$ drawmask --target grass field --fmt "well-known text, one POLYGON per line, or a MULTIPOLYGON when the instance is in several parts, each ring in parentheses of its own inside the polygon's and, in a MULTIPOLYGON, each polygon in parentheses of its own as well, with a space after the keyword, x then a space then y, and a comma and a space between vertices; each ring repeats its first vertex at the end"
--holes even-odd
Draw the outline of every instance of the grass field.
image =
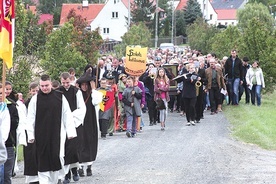
POLYGON ((232 135, 236 138, 244 142, 249 143, 255 144, 262 148, 270 150, 276 150, 276 122, 275 124, 276 116, 275 110, 276 104, 276 93, 272 94, 267 94, 263 95, 262 99, 262 103, 260 107, 246 104, 244 99, 242 99, 239 106, 224 106, 224 113, 231 124, 232 135))

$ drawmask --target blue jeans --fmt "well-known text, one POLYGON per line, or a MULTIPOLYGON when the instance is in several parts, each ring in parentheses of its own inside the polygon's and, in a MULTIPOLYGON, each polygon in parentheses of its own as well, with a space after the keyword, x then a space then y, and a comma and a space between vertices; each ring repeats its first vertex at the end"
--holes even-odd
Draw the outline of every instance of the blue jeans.
POLYGON ((4 164, 3 164, 1 165, 0 166, 0 184, 4 184, 4 164))
POLYGON ((11 184, 12 182, 11 183, 12 175, 12 171, 14 166, 15 158, 15 152, 14 147, 8 147, 6 148, 7 150, 7 160, 4 164, 4 178, 5 184, 11 184))
POLYGON ((135 113, 133 113, 133 115, 128 114, 126 115, 127 117, 127 131, 132 133, 136 133, 136 125, 137 117, 135 113))
POLYGON ((239 104, 239 92, 240 78, 236 78, 234 79, 228 79, 228 84, 230 89, 230 93, 232 102, 232 105, 236 105, 239 104))
POLYGON ((255 104, 255 99, 257 99, 257 106, 260 106, 261 104, 261 92, 262 86, 260 85, 253 85, 251 91, 251 102, 254 106, 255 104))

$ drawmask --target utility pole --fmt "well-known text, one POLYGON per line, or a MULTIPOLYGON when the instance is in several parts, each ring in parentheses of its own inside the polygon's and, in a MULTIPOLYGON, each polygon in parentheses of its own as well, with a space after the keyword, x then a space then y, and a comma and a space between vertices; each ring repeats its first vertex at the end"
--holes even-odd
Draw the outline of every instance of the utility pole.
POLYGON ((156 8, 155 13, 156 15, 155 16, 156 20, 155 25, 155 48, 157 48, 158 40, 158 25, 159 21, 158 12, 159 11, 158 8, 159 10, 158 4, 158 0, 156 0, 156 8))
POLYGON ((130 10, 131 12, 130 7, 130 0, 128 0, 128 27, 127 27, 129 31, 130 27, 130 10))
POLYGON ((171 6, 172 10, 172 24, 171 27, 172 25, 171 36, 171 43, 174 43, 174 32, 175 18, 174 4, 174 0, 171 1, 172 7, 171 6))

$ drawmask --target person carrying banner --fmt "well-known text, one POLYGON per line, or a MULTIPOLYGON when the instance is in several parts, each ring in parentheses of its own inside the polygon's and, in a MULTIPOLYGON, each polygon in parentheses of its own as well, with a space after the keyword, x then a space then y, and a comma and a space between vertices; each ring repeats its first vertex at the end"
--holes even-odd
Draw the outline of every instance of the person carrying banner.
POLYGON ((102 102, 100 103, 99 118, 99 123, 101 134, 101 138, 106 139, 106 136, 108 132, 108 128, 110 119, 112 116, 112 110, 114 103, 114 94, 110 87, 108 87, 107 83, 107 79, 103 77, 100 82, 100 87, 96 90, 103 94, 102 102))

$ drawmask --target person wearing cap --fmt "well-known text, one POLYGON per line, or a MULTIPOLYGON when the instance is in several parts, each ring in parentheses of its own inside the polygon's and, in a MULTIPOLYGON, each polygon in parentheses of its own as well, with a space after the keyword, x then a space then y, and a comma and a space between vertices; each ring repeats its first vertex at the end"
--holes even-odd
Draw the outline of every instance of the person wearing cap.
POLYGON ((81 138, 80 136, 82 146, 80 150, 79 151, 79 159, 81 167, 79 170, 79 174, 81 177, 85 176, 84 173, 84 168, 86 165, 86 175, 88 176, 92 176, 92 164, 96 159, 98 147, 98 117, 99 109, 98 105, 102 102, 103 94, 97 91, 96 88, 95 81, 96 77, 95 76, 91 76, 89 72, 81 76, 77 81, 78 85, 79 84, 86 107, 86 113, 84 118, 83 127, 83 131, 81 138))
POLYGON ((39 183, 58 183, 58 178, 59 174, 64 168, 65 140, 67 135, 67 139, 72 139, 77 136, 72 114, 68 102, 65 97, 62 93, 56 90, 52 90, 51 78, 47 75, 42 75, 40 79, 40 89, 38 93, 32 97, 30 102, 28 106, 27 122, 27 128, 28 142, 34 144, 36 151, 36 155, 38 170, 38 177, 39 183))
POLYGON ((249 60, 248 57, 244 57, 242 61, 243 61, 243 67, 242 65, 243 71, 243 83, 244 84, 240 85, 239 92, 239 101, 240 101, 243 94, 245 91, 245 103, 248 104, 249 104, 250 96, 250 91, 247 84, 246 80, 246 76, 248 69, 252 66, 249 64, 249 60))

